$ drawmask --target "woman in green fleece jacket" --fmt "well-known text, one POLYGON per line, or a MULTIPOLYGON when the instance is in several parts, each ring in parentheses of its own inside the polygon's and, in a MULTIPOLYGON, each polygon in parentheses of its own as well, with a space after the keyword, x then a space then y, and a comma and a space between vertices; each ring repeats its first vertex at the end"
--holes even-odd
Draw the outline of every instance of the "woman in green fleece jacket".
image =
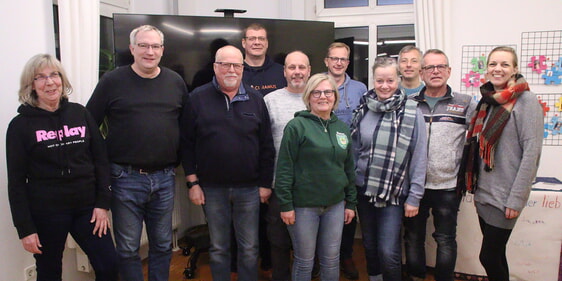
POLYGON ((278 158, 275 185, 275 190, 281 209, 281 217, 288 226, 294 249, 294 260, 292 274, 292 281, 310 280, 316 251, 319 255, 321 279, 326 281, 339 280, 339 253, 343 224, 351 222, 355 214, 356 196, 354 166, 349 128, 332 113, 339 101, 339 94, 334 80, 325 74, 316 74, 309 79, 303 97, 307 110, 296 113, 294 118, 285 127, 278 158))

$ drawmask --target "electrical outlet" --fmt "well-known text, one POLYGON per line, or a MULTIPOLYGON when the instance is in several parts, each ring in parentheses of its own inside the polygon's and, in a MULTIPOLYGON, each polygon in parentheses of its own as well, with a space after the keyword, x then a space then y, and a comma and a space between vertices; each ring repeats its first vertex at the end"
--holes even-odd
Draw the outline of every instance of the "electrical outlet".
POLYGON ((37 277, 36 265, 30 265, 24 269, 24 281, 35 281, 37 277))

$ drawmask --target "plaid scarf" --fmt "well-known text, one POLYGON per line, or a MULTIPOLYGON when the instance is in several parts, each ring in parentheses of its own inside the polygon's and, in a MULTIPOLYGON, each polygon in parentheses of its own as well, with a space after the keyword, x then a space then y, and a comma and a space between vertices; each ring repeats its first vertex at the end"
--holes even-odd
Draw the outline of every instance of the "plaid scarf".
POLYGON ((510 118, 512 110, 518 98, 524 91, 528 91, 529 87, 522 75, 516 74, 513 78, 508 81, 507 86, 503 91, 499 92, 494 91, 493 85, 489 82, 480 87, 482 97, 476 108, 476 114, 472 119, 469 127, 463 153, 463 160, 459 172, 457 189, 459 193, 472 192, 476 191, 479 168, 479 161, 481 158, 485 165, 484 169, 487 171, 493 170, 494 166, 495 148, 505 126, 510 118), (490 110, 491 106, 499 106, 494 110, 490 110))
POLYGON ((370 160, 366 190, 365 195, 371 197, 370 202, 374 203, 375 207, 384 207, 389 203, 393 205, 398 205, 400 195, 403 189, 403 183, 407 174, 407 169, 410 160, 409 153, 414 148, 411 139, 413 134, 416 115, 417 104, 407 99, 404 93, 398 90, 393 96, 386 100, 382 101, 377 100, 375 95, 365 96, 365 103, 368 109, 374 112, 380 112, 384 114, 376 126, 373 135, 369 158, 370 160))

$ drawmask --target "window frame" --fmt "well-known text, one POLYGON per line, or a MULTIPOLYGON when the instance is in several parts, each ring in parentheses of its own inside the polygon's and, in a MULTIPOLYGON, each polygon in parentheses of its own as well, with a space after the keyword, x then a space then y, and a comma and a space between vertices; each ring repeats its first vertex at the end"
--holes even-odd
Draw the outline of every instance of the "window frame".
POLYGON ((329 21, 334 22, 334 28, 353 27, 360 27, 369 26, 369 80, 368 88, 372 88, 372 71, 371 67, 377 57, 377 41, 378 37, 377 30, 378 26, 414 24, 415 29, 414 4, 400 5, 376 6, 376 0, 369 0, 369 7, 339 8, 324 8, 324 0, 306 0, 315 7, 315 20, 324 21, 329 21))

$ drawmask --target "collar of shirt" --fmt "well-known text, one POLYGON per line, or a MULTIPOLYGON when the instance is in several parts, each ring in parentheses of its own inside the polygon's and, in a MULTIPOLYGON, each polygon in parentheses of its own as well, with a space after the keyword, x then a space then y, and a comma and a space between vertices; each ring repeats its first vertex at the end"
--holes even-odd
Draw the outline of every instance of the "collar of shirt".
MULTIPOLYGON (((239 89, 237 93, 231 101, 231 103, 239 101, 246 101, 250 99, 250 98, 244 87, 243 83, 240 83, 239 89)), ((214 77, 213 78, 212 83, 217 90, 217 91, 222 92, 220 88, 220 86, 217 81, 216 76, 214 77)))

